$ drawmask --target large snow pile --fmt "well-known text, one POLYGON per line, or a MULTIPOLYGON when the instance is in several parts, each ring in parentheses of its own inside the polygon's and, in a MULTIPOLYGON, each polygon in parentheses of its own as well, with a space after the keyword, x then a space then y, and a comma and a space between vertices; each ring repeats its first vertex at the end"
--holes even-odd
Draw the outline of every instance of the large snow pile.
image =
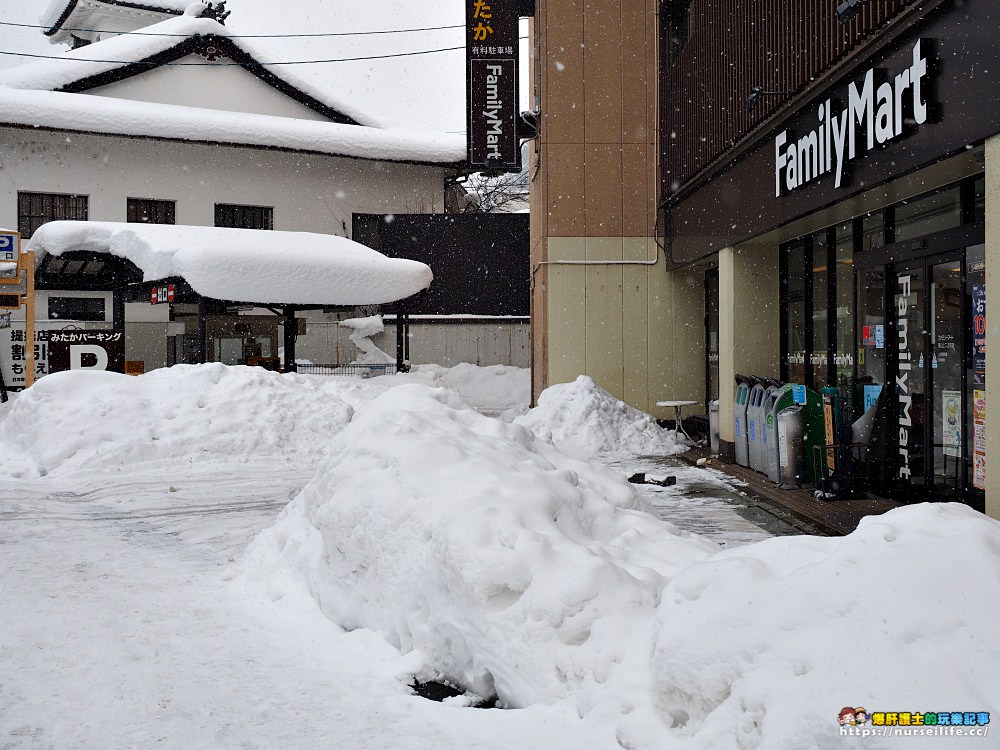
MULTIPOLYGON (((652 662, 656 701, 681 736, 692 739, 691 747, 843 748, 835 718, 842 706, 865 707, 869 714, 992 710, 1000 693, 1000 647, 994 634, 1000 615, 1000 524, 960 504, 919 504, 864 519, 855 533, 843 538, 781 537, 725 552, 680 572, 665 589, 657 617, 655 653, 652 662)), ((969 746, 969 737, 923 737, 929 747, 969 746)), ((921 740, 912 736, 878 743, 869 736, 864 746, 904 747, 921 740)))
POLYGON ((244 461, 300 462, 317 461, 326 450, 330 437, 350 421, 353 410, 343 398, 354 385, 350 380, 285 375, 249 367, 231 367, 216 363, 195 366, 181 365, 135 377, 108 372, 66 371, 45 376, 9 404, 6 416, 0 423, 0 451, 5 457, 0 472, 7 476, 33 476, 87 469, 127 470, 143 463, 166 461, 178 463, 244 461))
POLYGON ((242 565, 244 579, 262 586, 273 600, 314 601, 340 627, 376 629, 411 658, 418 677, 438 677, 512 707, 555 704, 612 728, 623 747, 832 748, 842 743, 835 715, 843 705, 864 706, 873 712, 985 710, 1000 688, 1000 649, 993 632, 1000 613, 1000 524, 960 505, 917 505, 868 519, 846 539, 780 538, 726 552, 635 509, 632 489, 618 476, 568 457, 519 425, 477 415, 449 390, 407 385, 389 390, 365 406, 335 438, 315 478, 250 548, 242 565))
POLYGON ((432 364, 419 365, 414 368, 414 374, 422 378, 427 378, 429 383, 454 389, 472 406, 482 413, 503 418, 508 421, 527 411, 531 398, 531 369, 502 365, 480 366, 467 363, 461 363, 450 368, 432 364))
POLYGON ((718 546, 687 534, 635 508, 638 496, 621 475, 569 458, 522 427, 479 415, 448 390, 410 384, 389 390, 366 406, 333 440, 315 478, 249 549, 243 568, 251 578, 263 578, 273 598, 292 596, 298 602, 306 589, 334 621, 346 628, 375 628, 403 651, 420 650, 423 676, 443 678, 484 696, 497 695, 505 706, 524 706, 571 697, 582 706, 621 706, 650 691, 651 627, 660 592, 677 569, 716 552, 718 546))
POLYGON ((660 428, 650 415, 635 409, 615 398, 587 376, 579 376, 574 382, 550 386, 539 395, 537 407, 514 421, 542 436, 548 437, 560 448, 571 455, 583 457, 626 455, 674 455, 687 449, 675 444, 672 432, 660 428))

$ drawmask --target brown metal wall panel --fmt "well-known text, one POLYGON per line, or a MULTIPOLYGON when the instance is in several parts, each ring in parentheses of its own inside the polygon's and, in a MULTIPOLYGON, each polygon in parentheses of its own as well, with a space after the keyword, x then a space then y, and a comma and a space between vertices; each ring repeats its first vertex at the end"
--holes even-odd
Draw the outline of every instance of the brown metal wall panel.
POLYGON ((683 50, 663 67, 661 84, 664 137, 663 174, 665 192, 669 195, 736 144, 792 96, 872 39, 875 33, 919 0, 871 0, 853 20, 842 24, 834 18, 835 0, 759 0, 752 2, 729 0, 696 0, 692 20, 694 31, 683 50), (748 112, 744 103, 753 86, 761 86, 768 91, 783 92, 784 96, 763 96, 753 112, 748 112))

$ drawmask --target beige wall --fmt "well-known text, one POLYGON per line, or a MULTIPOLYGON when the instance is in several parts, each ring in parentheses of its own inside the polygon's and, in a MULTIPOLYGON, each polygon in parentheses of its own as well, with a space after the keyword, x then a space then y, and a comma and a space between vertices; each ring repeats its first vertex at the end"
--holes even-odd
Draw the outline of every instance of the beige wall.
POLYGON ((754 244, 724 249, 719 253, 720 361, 720 440, 732 443, 734 439, 733 405, 736 374, 779 377, 780 373, 780 308, 779 249, 777 245, 754 244))
MULTIPOLYGON (((1000 315, 997 311, 990 315, 990 300, 1000 300, 1000 216, 1000 135, 993 137, 986 142, 985 178, 986 182, 986 243, 987 351, 987 373, 986 378, 987 420, 986 441, 987 465, 985 499, 985 509, 987 514, 1000 520, 1000 431, 996 427, 999 411, 996 405, 1000 404, 1000 369, 996 366, 997 354, 1000 350, 1000 315)), ((993 307, 1000 312, 1000 307, 993 303, 993 307)))
POLYGON ((656 411, 654 401, 669 398, 704 398, 703 288, 698 274, 667 274, 662 251, 653 240, 658 184, 656 95, 657 0, 538 0, 533 30, 538 43, 534 59, 541 113, 540 134, 536 144, 531 194, 533 397, 549 385, 588 375, 617 397, 658 416, 673 417, 656 411))

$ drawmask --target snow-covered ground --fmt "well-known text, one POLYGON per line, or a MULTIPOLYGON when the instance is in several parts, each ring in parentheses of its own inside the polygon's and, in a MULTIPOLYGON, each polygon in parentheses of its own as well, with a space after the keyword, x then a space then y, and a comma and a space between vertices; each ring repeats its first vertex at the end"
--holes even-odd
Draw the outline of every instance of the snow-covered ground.
POLYGON ((843 737, 836 717, 843 706, 863 706, 873 713, 968 711, 981 722, 1000 693, 1000 650, 993 633, 1000 611, 1000 524, 958 505, 914 505, 866 521, 849 537, 770 536, 729 511, 730 486, 712 471, 668 466, 672 436, 584 379, 550 389, 529 412, 527 373, 513 368, 422 368, 413 374, 361 379, 287 375, 215 364, 154 371, 138 378, 85 372, 53 374, 0 408, 0 747, 21 748, 666 748, 839 748, 850 742, 869 747, 990 747, 991 737, 843 737), (468 693, 439 704, 413 695, 412 680, 446 680, 468 693), (624 477, 633 470, 677 475, 676 486, 630 485, 624 477), (464 707, 481 697, 498 704, 492 711, 464 707))

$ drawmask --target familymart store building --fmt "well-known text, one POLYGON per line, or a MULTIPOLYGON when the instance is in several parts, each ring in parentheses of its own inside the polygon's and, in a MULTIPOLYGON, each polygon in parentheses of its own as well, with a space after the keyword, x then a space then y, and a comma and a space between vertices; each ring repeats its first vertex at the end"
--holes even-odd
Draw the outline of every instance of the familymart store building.
POLYGON ((753 144, 723 173, 679 201, 673 209, 672 261, 677 265, 709 261, 707 305, 716 318, 709 325, 706 369, 717 377, 722 445, 734 440, 732 406, 735 374, 765 375, 817 389, 836 386, 852 420, 871 410, 878 416, 867 454, 873 487, 880 494, 906 501, 959 501, 1000 518, 1000 431, 987 418, 987 405, 1000 403, 1000 317, 987 315, 990 300, 1000 300, 1000 61, 995 38, 1000 12, 993 2, 950 3, 890 36, 862 62, 833 80, 820 82, 781 115, 755 131, 753 144), (723 217, 711 206, 733 205, 723 217), (748 196, 734 205, 731 196, 748 196), (707 256, 710 246, 724 248, 707 256))

